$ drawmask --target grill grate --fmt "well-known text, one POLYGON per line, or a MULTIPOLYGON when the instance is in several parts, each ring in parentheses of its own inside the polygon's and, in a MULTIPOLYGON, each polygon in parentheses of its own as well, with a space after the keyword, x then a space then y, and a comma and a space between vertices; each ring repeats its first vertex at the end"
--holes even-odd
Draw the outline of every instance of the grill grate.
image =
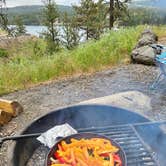
POLYGON ((96 128, 95 127, 93 128, 80 129, 77 131, 82 132, 93 132, 98 134, 102 134, 115 140, 124 150, 126 154, 127 158, 127 165, 130 166, 158 166, 158 165, 152 157, 154 153, 147 150, 147 149, 143 142, 137 133, 135 129, 132 125, 126 125, 124 126, 111 126, 96 128))

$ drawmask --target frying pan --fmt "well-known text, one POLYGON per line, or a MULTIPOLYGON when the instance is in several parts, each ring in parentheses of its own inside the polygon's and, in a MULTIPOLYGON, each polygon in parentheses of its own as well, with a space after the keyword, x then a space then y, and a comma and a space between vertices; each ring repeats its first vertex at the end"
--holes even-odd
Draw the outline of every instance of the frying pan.
POLYGON ((71 138, 73 138, 79 140, 85 138, 83 139, 99 138, 103 138, 108 140, 111 141, 112 145, 117 146, 115 147, 119 148, 119 150, 117 154, 119 154, 119 158, 120 157, 122 162, 122 166, 127 166, 127 161, 125 153, 118 143, 117 143, 113 140, 103 135, 101 135, 93 133, 77 133, 79 134, 74 134, 63 138, 61 139, 57 142, 56 143, 50 150, 48 154, 46 159, 45 166, 50 166, 51 164, 50 158, 52 157, 55 158, 54 155, 54 154, 58 149, 58 145, 59 143, 60 145, 61 141, 65 141, 66 143, 70 143, 71 138))

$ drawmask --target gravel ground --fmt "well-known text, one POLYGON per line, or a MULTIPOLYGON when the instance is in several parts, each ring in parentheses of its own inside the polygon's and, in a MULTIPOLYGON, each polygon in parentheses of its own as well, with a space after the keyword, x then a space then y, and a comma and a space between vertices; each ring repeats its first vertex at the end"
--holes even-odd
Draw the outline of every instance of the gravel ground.
MULTIPOLYGON (((24 108, 24 112, 17 117, 12 120, 9 124, 5 126, 0 129, 0 137, 14 134, 18 132, 24 128, 36 118, 49 112, 60 107, 77 103, 86 100, 98 97, 101 97, 124 91, 135 90, 142 92, 150 97, 152 101, 152 111, 148 112, 145 109, 145 114, 149 116, 152 120, 166 120, 166 90, 164 90, 164 81, 160 84, 156 90, 150 90, 149 87, 159 72, 158 68, 151 66, 147 66, 135 64, 131 65, 121 66, 99 72, 89 75, 81 76, 77 76, 72 78, 59 81, 54 81, 50 83, 37 86, 29 89, 15 92, 1 97, 5 99, 16 100, 22 104, 24 108)), ((10 142, 2 144, 3 146, 0 150, 0 166, 6 166, 5 162, 6 158, 6 152, 10 143, 10 142)))

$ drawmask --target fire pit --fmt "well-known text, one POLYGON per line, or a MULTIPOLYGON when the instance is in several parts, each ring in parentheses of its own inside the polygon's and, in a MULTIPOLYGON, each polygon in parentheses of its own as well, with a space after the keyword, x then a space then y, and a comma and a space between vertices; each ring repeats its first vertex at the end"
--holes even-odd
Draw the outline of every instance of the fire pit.
MULTIPOLYGON (((166 123, 157 123, 151 122, 146 118, 138 114, 122 109, 109 106, 99 105, 84 105, 80 106, 75 106, 69 107, 54 111, 42 117, 35 121, 26 128, 22 134, 30 134, 38 132, 44 132, 49 129, 56 125, 68 123, 79 132, 91 132, 104 135, 113 139, 123 148, 126 154, 128 166, 144 166, 148 165, 153 166, 159 166, 157 165, 166 166, 166 160, 165 158, 166 154, 166 146, 165 139, 166 141, 166 136, 163 129, 161 129, 161 126, 166 125, 166 123)), ((35 166, 44 165, 45 157, 48 151, 48 149, 42 145, 34 138, 18 139, 14 148, 12 159, 10 161, 10 165, 15 166, 21 166, 26 165, 30 166, 35 165, 35 166)))

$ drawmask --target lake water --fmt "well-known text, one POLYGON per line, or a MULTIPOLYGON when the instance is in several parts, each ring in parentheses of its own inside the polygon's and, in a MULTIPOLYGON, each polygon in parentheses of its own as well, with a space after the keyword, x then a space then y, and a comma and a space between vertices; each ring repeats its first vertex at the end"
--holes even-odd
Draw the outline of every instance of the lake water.
MULTIPOLYGON (((25 25, 26 29, 26 33, 37 36, 39 37, 42 32, 46 30, 48 29, 44 26, 40 26, 36 25, 37 26, 29 25, 25 25)), ((80 42, 82 42, 86 41, 86 38, 84 34, 83 36, 84 32, 83 30, 82 30, 79 31, 80 38, 80 42)), ((59 26, 59 30, 60 34, 63 34, 63 30, 62 26, 59 26)))
POLYGON ((26 28, 27 33, 32 35, 39 36, 40 34, 41 33, 46 30, 46 27, 44 26, 37 26, 27 25, 25 26, 26 28))

